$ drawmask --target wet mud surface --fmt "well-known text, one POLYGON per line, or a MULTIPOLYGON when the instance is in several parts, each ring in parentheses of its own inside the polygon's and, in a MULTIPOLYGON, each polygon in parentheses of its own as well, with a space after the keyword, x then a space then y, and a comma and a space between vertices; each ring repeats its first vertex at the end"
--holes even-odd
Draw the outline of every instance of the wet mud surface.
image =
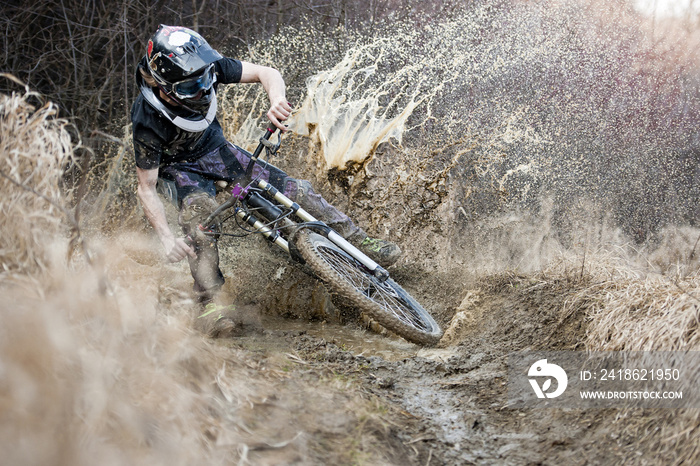
MULTIPOLYGON (((643 411, 555 409, 516 409, 509 407, 507 388, 507 358, 510 353, 525 350, 585 350, 586 308, 566 305, 571 297, 590 284, 583 274, 573 273, 556 278, 538 274, 506 273, 472 276, 460 268, 446 269, 407 257, 391 269, 392 276, 431 312, 446 332, 436 348, 425 348, 406 342, 346 308, 316 280, 256 236, 223 244, 220 252, 227 281, 223 291, 236 308, 234 316, 240 324, 234 334, 225 338, 207 339, 230 360, 220 369, 237 382, 227 389, 225 377, 216 377, 222 403, 236 406, 235 438, 239 445, 234 456, 252 464, 611 464, 663 464, 668 458, 656 457, 653 449, 660 437, 646 428, 665 415, 643 411), (653 441, 640 442, 640 430, 653 441)), ((185 264, 167 266, 159 280, 159 301, 164 308, 175 306, 191 283, 185 264)), ((223 428, 209 434, 216 445, 225 444, 233 433, 223 428)), ((153 256, 140 266, 150 273, 161 263, 153 256)), ((126 255, 141 262, 147 257, 139 247, 126 255)))
MULTIPOLYGON (((365 330, 328 326, 321 331, 283 330, 285 320, 276 320, 278 330, 260 329, 250 334, 217 343, 252 352, 265 360, 284 360, 285 373, 290 379, 275 387, 287 418, 296 409, 287 399, 289 390, 298 391, 299 387, 289 381, 314 381, 307 401, 296 407, 300 416, 313 416, 316 432, 306 432, 317 441, 352 432, 361 421, 347 411, 370 405, 375 409, 368 418, 379 425, 359 434, 369 448, 359 448, 364 457, 363 464, 598 464, 622 461, 615 435, 602 422, 611 417, 602 412, 586 413, 581 411, 515 410, 507 407, 505 355, 493 349, 469 354, 464 347, 430 350, 408 348, 400 341, 381 342, 382 337, 369 334, 361 344, 356 337, 365 330), (325 405, 321 414, 316 402, 336 393, 339 383, 343 397, 358 396, 362 401, 325 405), (383 456, 382 447, 392 451, 391 456, 383 456), (340 424, 325 425, 329 417, 340 424)), ((319 448, 312 456, 314 462, 332 453, 319 448)), ((353 460, 338 451, 330 455, 341 462, 353 460)), ((305 420, 298 418, 292 423, 302 429, 305 420)), ((299 328, 298 322, 291 321, 289 326, 299 328)))
MULTIPOLYGON (((448 332, 436 348, 421 348, 386 332, 378 333, 352 319, 331 311, 323 320, 319 315, 332 309, 331 298, 325 296, 308 302, 323 303, 321 311, 307 308, 301 316, 286 312, 278 314, 268 307, 256 322, 243 327, 238 335, 214 342, 275 363, 288 378, 274 389, 280 397, 297 396, 286 392, 300 390, 299 382, 310 399, 296 406, 287 400, 282 403, 286 418, 292 416, 291 424, 314 440, 303 461, 320 464, 329 461, 344 464, 605 464, 625 463, 654 464, 656 460, 638 450, 618 419, 617 410, 512 409, 508 406, 507 383, 507 357, 510 352, 528 349, 575 349, 586 331, 583 316, 570 311, 562 317, 560 310, 567 293, 576 289, 576 282, 542 282, 526 276, 500 275, 474 284, 462 301, 438 316, 448 332), (311 416, 314 432, 309 432, 303 416, 311 416), (315 403, 328 397, 340 397, 328 405, 315 403), (327 450, 334 441, 342 449, 327 450), (357 435, 350 442, 347 435, 357 435)), ((325 291, 299 277, 301 287, 311 294, 324 295, 325 291)), ((411 290, 430 304, 429 282, 411 290)), ((297 461, 282 451, 275 451, 283 463, 297 461)), ((278 304, 286 299, 270 300, 278 304)))

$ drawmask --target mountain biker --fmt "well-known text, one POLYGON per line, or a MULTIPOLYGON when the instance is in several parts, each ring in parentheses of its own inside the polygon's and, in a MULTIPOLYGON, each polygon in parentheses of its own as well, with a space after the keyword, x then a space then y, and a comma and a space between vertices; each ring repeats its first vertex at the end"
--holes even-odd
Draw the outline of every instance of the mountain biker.
MULTIPOLYGON (((290 116, 292 109, 286 99, 284 79, 276 69, 224 57, 211 47, 203 37, 194 31, 183 27, 161 25, 148 42, 146 54, 137 65, 136 78, 140 93, 132 107, 133 138, 138 184, 137 192, 146 216, 159 237, 169 261, 178 262, 187 256, 194 281, 194 289, 201 302, 211 302, 225 281, 220 269, 216 239, 202 234, 197 227, 217 206, 215 184, 219 180, 230 182, 242 176, 250 160, 250 154, 226 140, 216 115, 217 103, 217 88, 220 84, 260 82, 268 95, 271 105, 266 117, 281 131, 287 130, 282 122, 290 116), (176 236, 169 227, 157 187, 164 189, 179 206, 178 222, 185 236, 176 236)), ((262 173, 262 177, 313 215, 324 221, 381 265, 387 267, 396 261, 402 251, 390 241, 371 238, 345 215, 316 193, 307 181, 295 179, 270 164, 262 173)))

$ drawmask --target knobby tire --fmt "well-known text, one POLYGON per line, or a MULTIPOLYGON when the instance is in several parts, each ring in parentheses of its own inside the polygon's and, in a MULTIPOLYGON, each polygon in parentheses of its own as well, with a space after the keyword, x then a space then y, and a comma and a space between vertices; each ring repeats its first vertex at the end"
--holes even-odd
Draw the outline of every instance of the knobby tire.
POLYGON ((346 253, 328 239, 308 229, 303 229, 296 234, 294 240, 298 250, 309 266, 324 282, 331 290, 345 298, 359 310, 365 313, 384 327, 409 341, 422 345, 431 346, 436 344, 442 335, 441 329, 429 313, 400 286, 390 278, 383 283, 376 279, 366 267, 346 253))

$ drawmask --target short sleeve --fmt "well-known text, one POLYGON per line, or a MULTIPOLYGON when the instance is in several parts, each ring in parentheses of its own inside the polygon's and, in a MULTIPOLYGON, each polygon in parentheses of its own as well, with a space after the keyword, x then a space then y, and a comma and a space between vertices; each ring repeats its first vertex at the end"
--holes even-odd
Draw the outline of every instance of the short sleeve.
POLYGON ((215 64, 218 82, 224 84, 236 83, 240 82, 242 74, 242 63, 238 60, 225 57, 216 61, 215 64))
POLYGON ((154 133, 145 129, 137 130, 135 127, 134 138, 134 146, 135 162, 137 167, 146 170, 155 169, 159 168, 162 154, 162 145, 154 133))
POLYGON ((152 115, 148 114, 149 107, 143 100, 142 96, 139 96, 132 108, 131 114, 135 160, 136 166, 142 169, 155 169, 159 167, 163 151, 163 139, 151 129, 154 125, 152 115))

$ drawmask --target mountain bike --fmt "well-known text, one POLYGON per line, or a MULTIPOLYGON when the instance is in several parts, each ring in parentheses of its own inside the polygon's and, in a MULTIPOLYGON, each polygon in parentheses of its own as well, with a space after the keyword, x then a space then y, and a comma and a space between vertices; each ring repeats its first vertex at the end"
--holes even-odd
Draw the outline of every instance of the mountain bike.
POLYGON ((251 157, 251 161, 248 165, 245 178, 226 190, 231 195, 198 227, 206 234, 225 235, 222 228, 232 225, 248 234, 262 234, 271 243, 289 255, 292 261, 311 270, 313 275, 322 281, 329 291, 344 298, 351 306, 364 313, 384 327, 411 342, 423 345, 435 345, 442 335, 442 330, 430 314, 408 293, 390 277, 389 272, 359 250, 326 224, 318 220, 267 182, 253 175, 255 165, 267 166, 268 162, 259 158, 265 149, 268 161, 280 148, 281 138, 278 133, 276 144, 269 140, 276 130, 268 128, 251 157))

